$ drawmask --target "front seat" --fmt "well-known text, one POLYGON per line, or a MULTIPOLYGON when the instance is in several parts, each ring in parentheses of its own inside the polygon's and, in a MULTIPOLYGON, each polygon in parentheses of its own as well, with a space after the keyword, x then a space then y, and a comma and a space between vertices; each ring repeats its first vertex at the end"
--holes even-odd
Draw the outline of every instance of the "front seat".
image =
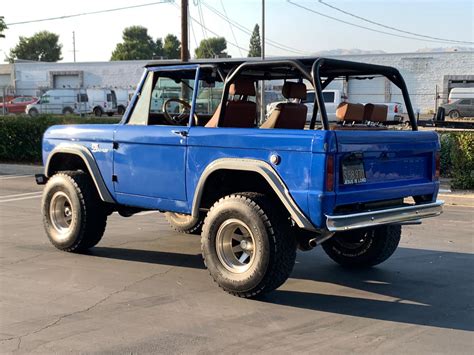
MULTIPOLYGON (((229 86, 229 96, 233 98, 227 101, 224 116, 219 125, 219 127, 250 128, 255 126, 257 110, 256 102, 248 101, 248 96, 256 96, 255 86, 253 81, 248 79, 238 79, 229 86), (237 95, 240 97, 236 100, 237 95)), ((221 105, 220 103, 209 122, 204 127, 217 127, 221 110, 221 105)))
MULTIPOLYGON (((301 103, 285 102, 287 103, 279 103, 272 112, 269 117, 259 128, 262 128, 304 129, 308 110, 307 106, 301 103)), ((306 87, 304 83, 285 82, 282 89, 282 95, 287 99, 293 99, 306 100, 306 87)))

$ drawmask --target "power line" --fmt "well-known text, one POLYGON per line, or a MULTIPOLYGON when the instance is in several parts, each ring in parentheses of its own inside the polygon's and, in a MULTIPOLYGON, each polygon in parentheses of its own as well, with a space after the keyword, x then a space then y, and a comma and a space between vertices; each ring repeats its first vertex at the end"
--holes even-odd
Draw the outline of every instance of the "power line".
MULTIPOLYGON (((241 25, 220 12, 216 9, 202 0, 202 4, 211 11, 218 16, 241 31, 249 35, 253 34, 251 30, 241 25)), ((286 51, 295 53, 301 55, 301 54, 306 55, 310 54, 309 52, 290 47, 288 46, 272 40, 266 37, 265 43, 273 47, 286 51)))
POLYGON ((291 0, 287 0, 288 3, 292 5, 313 13, 323 17, 355 27, 365 29, 374 32, 391 36, 396 37, 409 39, 426 42, 443 43, 448 44, 452 44, 452 42, 436 40, 423 39, 419 38, 401 35, 388 32, 375 29, 347 21, 325 14, 315 10, 293 2, 291 0))
POLYGON ((66 15, 55 17, 25 21, 18 22, 12 23, 8 23, 7 26, 9 26, 25 24, 55 20, 67 19, 68 18, 83 16, 96 14, 112 12, 130 9, 143 7, 156 5, 161 4, 170 3, 174 3, 174 0, 161 0, 161 1, 130 6, 103 10, 95 11, 91 12, 77 13, 79 14, 66 15))
POLYGON ((319 1, 321 4, 328 7, 345 14, 361 20, 378 26, 396 31, 412 35, 425 38, 437 40, 450 42, 462 44, 474 44, 474 42, 454 40, 425 35, 420 34, 400 29, 386 25, 357 15, 349 12, 320 0, 319 1))
MULTIPOLYGON (((232 25, 229 22, 229 27, 231 31, 234 41, 238 44, 237 38, 236 38, 234 30, 232 25)), ((225 15, 227 18, 227 13, 224 5, 223 0, 220 0, 221 5, 225 15)), ((239 50, 241 57, 243 57, 243 53, 242 50, 239 49, 239 50)))
MULTIPOLYGON (((190 15, 189 14, 190 19, 200 26, 202 27, 208 32, 214 35, 215 36, 220 37, 221 35, 211 30, 200 22, 190 15)), ((237 48, 242 50, 246 51, 248 50, 244 48, 239 46, 239 45, 234 43, 227 40, 226 41, 227 43, 237 48)), ((179 7, 179 5, 175 4, 174 4, 178 9, 179 7)))

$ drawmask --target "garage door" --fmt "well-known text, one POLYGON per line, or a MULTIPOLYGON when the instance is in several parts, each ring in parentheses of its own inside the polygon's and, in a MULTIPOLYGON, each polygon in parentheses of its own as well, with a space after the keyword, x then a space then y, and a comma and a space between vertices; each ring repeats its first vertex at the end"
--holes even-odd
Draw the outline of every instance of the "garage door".
POLYGON ((385 102, 385 78, 379 77, 371 79, 360 80, 354 79, 350 79, 348 83, 348 98, 349 102, 360 103, 376 103, 385 102))
POLYGON ((54 75, 53 83, 54 87, 55 88, 59 89, 66 88, 79 88, 80 86, 80 80, 79 75, 54 75))

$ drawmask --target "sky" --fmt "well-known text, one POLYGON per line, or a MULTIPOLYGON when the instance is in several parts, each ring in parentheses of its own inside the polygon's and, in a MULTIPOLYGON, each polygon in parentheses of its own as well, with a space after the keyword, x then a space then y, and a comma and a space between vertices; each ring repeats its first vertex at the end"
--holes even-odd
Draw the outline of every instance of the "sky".
MULTIPOLYGON (((266 22, 265 30, 266 38, 274 42, 266 44, 266 55, 271 56, 308 55, 321 51, 339 49, 381 50, 389 53, 412 52, 422 48, 452 47, 457 45, 395 37, 359 28, 327 18, 296 6, 285 0, 265 0, 266 22)), ((145 7, 36 23, 12 25, 4 32, 6 38, 0 39, 0 62, 18 42, 20 36, 30 36, 39 31, 46 30, 59 34, 63 49, 62 53, 64 63, 73 61, 72 31, 76 32, 76 61, 108 61, 117 43, 121 42, 123 29, 134 24, 148 28, 148 33, 155 39, 172 33, 180 37, 180 0, 171 3, 159 4, 145 7)), ((463 41, 474 42, 474 1, 470 0, 323 0, 327 3, 354 14, 399 29, 424 35, 463 41)), ((205 25, 208 30, 203 29, 197 22, 191 20, 190 37, 191 54, 201 39, 217 35, 226 37, 228 43, 228 53, 233 57, 247 56, 250 35, 225 21, 210 9, 217 10, 242 27, 252 30, 256 23, 261 23, 261 0, 189 0, 190 16, 205 25), (200 17, 199 2, 202 10, 200 17)), ((10 1, 0 11, 7 24, 155 2, 156 0, 87 0, 75 1, 53 0, 23 0, 18 2, 10 1)), ((341 20, 400 35, 411 36, 371 24, 332 9, 314 0, 290 0, 297 4, 341 20)), ((458 44, 462 47, 474 47, 464 44, 458 44)))

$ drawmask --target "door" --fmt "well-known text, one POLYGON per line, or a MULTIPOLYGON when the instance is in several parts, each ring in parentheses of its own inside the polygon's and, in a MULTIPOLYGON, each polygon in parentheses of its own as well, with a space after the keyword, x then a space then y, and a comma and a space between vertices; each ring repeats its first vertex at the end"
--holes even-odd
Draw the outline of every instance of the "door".
MULTIPOLYGON (((174 106, 175 102, 170 103, 166 108, 154 106, 151 99, 165 91, 181 89, 174 80, 167 80, 168 71, 153 72, 149 71, 145 79, 139 96, 127 123, 119 126, 114 136, 114 187, 118 202, 134 206, 180 212, 186 212, 186 172, 187 135, 189 128, 189 121, 190 113, 180 111, 184 118, 178 125, 168 120, 177 117, 174 106), (171 117, 166 118, 166 114, 171 117)), ((192 89, 195 80, 186 80, 186 84, 192 89)))

